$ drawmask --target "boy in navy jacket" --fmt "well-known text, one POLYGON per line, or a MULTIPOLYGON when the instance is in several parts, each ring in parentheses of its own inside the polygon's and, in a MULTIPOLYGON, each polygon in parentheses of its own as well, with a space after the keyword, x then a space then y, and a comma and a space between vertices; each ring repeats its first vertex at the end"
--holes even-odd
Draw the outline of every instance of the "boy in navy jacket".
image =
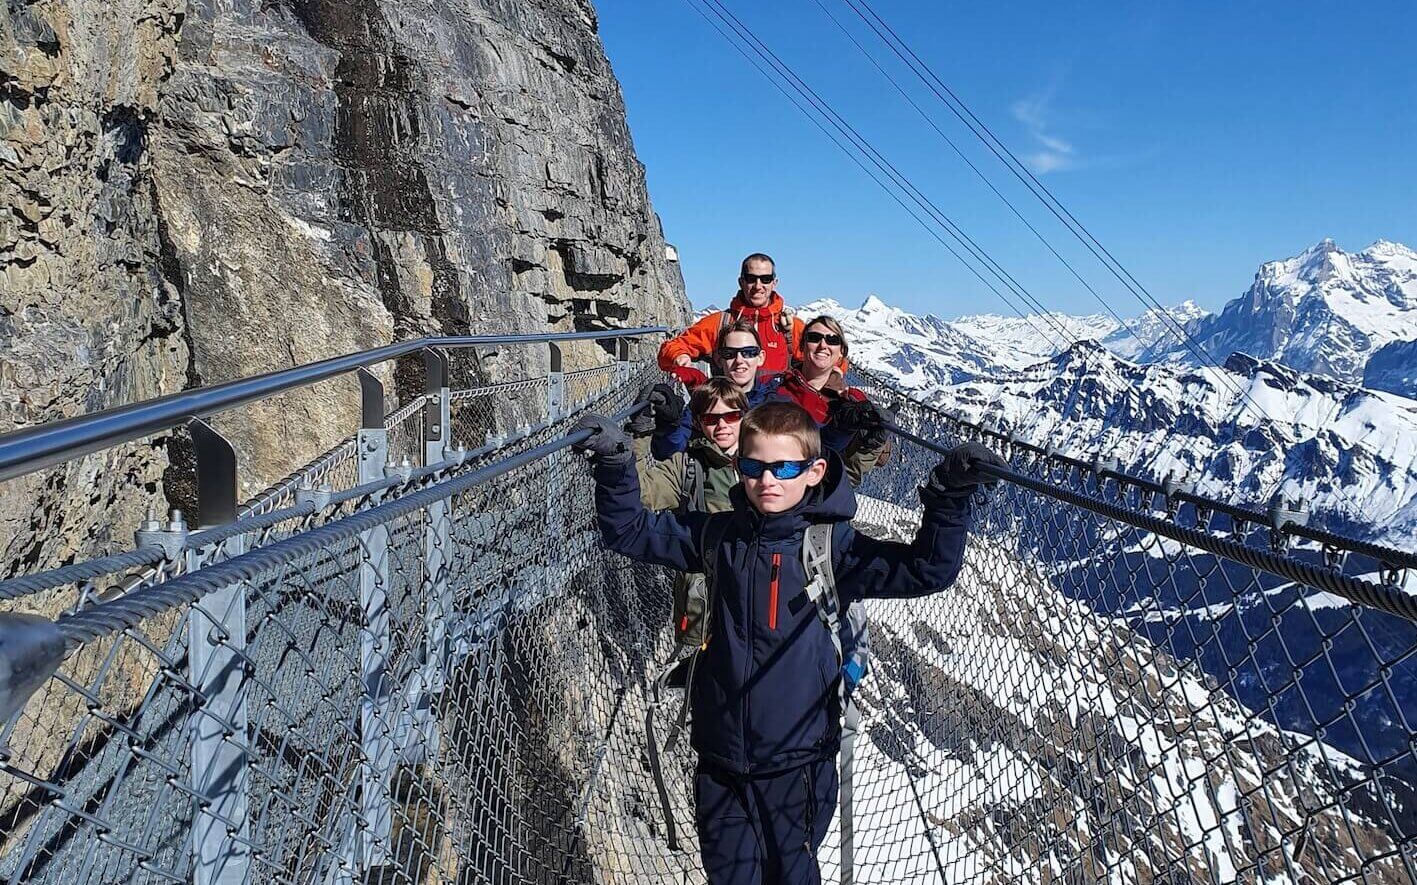
POLYGON ((743 420, 737 464, 742 481, 729 492, 734 506, 716 550, 703 550, 705 513, 648 512, 642 505, 630 442, 622 430, 601 416, 585 416, 576 429, 591 429, 591 438, 576 447, 592 454, 599 525, 607 547, 632 559, 690 572, 704 571, 705 558, 715 557, 708 641, 698 663, 691 696, 691 743, 699 758, 695 788, 696 820, 702 858, 710 885, 815 885, 821 881, 815 854, 829 828, 838 790, 836 763, 841 727, 837 650, 806 591, 800 546, 810 523, 833 523, 834 572, 842 610, 869 597, 919 597, 941 590, 953 583, 962 565, 972 491, 986 479, 978 470, 979 461, 1008 466, 985 447, 970 442, 945 456, 920 491, 925 514, 911 543, 881 541, 853 531, 856 501, 837 455, 823 451, 816 422, 797 404, 773 402, 755 408, 743 420))

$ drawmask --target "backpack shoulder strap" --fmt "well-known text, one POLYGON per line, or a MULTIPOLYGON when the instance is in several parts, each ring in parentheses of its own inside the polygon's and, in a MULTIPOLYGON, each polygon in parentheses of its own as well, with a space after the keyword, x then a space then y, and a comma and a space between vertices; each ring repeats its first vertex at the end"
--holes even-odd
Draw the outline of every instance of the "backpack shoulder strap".
POLYGON ((824 581, 832 594, 836 593, 833 557, 833 545, 834 523, 813 523, 805 532, 802 552, 804 569, 808 583, 818 578, 824 581))
POLYGON ((804 533, 802 547, 802 562, 806 583, 806 592, 815 605, 820 619, 828 630, 837 652, 839 662, 843 662, 843 649, 840 633, 840 603, 836 588, 832 561, 832 541, 833 525, 829 523, 811 524, 804 533))
POLYGON ((700 536, 700 549, 702 569, 706 582, 708 592, 711 596, 714 590, 718 553, 727 531, 732 513, 717 513, 708 515, 704 522, 700 536))
POLYGON ((812 524, 803 535, 802 558, 808 594, 816 606, 819 618, 827 629, 837 652, 843 675, 842 690, 843 707, 847 703, 855 686, 865 674, 869 659, 869 640, 864 605, 848 606, 844 616, 835 578, 833 548, 835 526, 831 524, 812 524))
POLYGON ((690 511, 706 511, 706 479, 704 467, 698 460, 686 451, 684 455, 685 467, 684 486, 687 493, 687 501, 690 511))

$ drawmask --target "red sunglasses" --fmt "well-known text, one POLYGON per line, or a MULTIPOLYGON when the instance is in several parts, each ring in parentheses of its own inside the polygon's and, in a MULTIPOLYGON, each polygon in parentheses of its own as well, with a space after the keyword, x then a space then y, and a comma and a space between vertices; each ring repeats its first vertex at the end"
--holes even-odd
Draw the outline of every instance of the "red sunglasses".
POLYGON ((706 412, 699 416, 699 422, 706 428, 717 426, 721 422, 726 422, 730 424, 738 424, 742 417, 742 411, 737 409, 721 412, 706 412))

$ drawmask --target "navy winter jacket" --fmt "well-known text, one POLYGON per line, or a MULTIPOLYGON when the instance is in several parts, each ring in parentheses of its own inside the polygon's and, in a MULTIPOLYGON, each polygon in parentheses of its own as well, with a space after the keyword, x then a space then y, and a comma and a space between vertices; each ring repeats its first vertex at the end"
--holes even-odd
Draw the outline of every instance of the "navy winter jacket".
MULTIPOLYGON (((707 647, 701 654, 693 681, 691 742, 703 761, 739 775, 770 774, 833 756, 839 748, 840 718, 837 683, 840 676, 834 645, 805 590, 800 548, 809 523, 833 522, 834 571, 843 608, 870 597, 919 597, 944 589, 954 581, 962 565, 970 504, 968 491, 945 493, 927 486, 920 491, 925 510, 921 526, 911 544, 882 541, 855 532, 850 523, 857 504, 838 457, 830 455, 827 476, 797 507, 783 514, 763 515, 750 505, 740 483, 729 492, 735 506, 716 556, 716 580, 707 647)), ((595 464, 598 521, 606 546, 633 559, 685 571, 702 571, 704 513, 649 512, 642 506, 634 464, 595 464)))

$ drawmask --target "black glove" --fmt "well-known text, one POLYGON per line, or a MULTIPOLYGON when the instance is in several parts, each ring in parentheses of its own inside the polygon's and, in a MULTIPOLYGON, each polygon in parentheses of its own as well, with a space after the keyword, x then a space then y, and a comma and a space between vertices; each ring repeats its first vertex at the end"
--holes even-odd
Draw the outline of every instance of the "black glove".
POLYGON ((877 414, 882 421, 879 425, 864 432, 862 438, 862 446, 868 450, 883 448, 889 439, 887 427, 897 425, 899 417, 899 405, 897 404, 883 409, 877 408, 877 414))
POLYGON ((861 448, 868 450, 878 448, 884 444, 886 439, 885 416, 878 407, 868 401, 862 400, 840 399, 833 402, 828 419, 831 425, 843 432, 858 436, 861 448))
POLYGON ((653 428, 662 431, 669 430, 680 424, 684 408, 684 404, 676 390, 664 382, 644 387, 637 400, 650 403, 650 408, 639 414, 648 414, 653 423, 653 428))
POLYGON ((646 406, 635 413, 625 425, 625 429, 634 437, 643 437, 652 434, 656 428, 652 407, 646 406))
POLYGON ((630 441, 624 432, 606 417, 595 414, 587 414, 582 416, 573 429, 572 433, 588 429, 592 432, 589 438, 572 446, 576 450, 590 453, 592 458, 609 463, 628 463, 633 457, 630 441))
POLYGON ((877 429, 883 426, 884 418, 879 409, 869 401, 849 399, 838 399, 832 402, 828 419, 835 427, 845 432, 852 433, 877 429))
POLYGON ((988 488, 998 481, 982 473, 977 467, 981 464, 988 464, 1009 469, 1009 464, 984 445, 976 442, 967 442, 949 450, 933 470, 931 476, 931 484, 943 491, 963 490, 983 484, 988 488))

